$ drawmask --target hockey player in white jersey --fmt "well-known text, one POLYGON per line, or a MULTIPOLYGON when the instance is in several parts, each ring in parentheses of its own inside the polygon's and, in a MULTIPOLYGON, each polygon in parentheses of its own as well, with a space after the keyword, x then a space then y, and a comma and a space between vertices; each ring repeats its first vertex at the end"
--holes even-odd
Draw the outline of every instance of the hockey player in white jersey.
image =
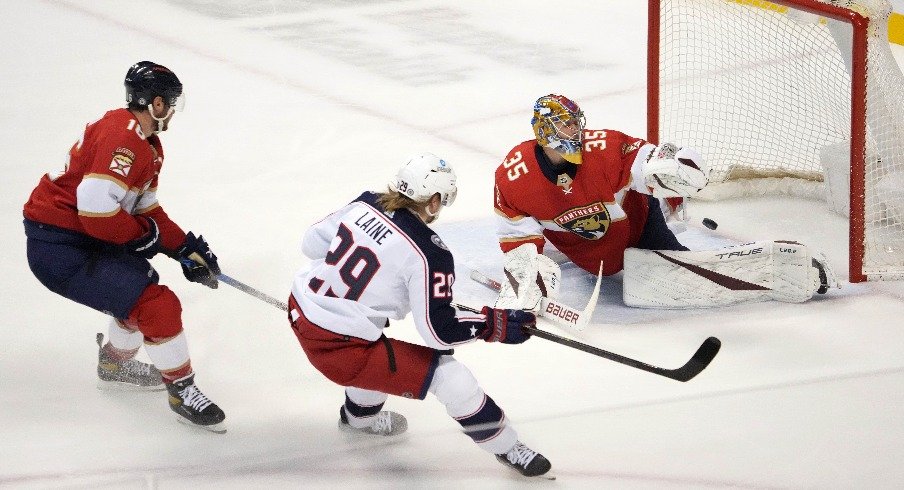
POLYGON ((344 405, 340 408, 339 428, 357 433, 387 436, 402 434, 407 428, 407 420, 398 413, 381 410, 389 394, 422 400, 431 392, 477 445, 526 477, 547 474, 552 464, 542 455, 522 444, 499 406, 487 396, 470 371, 453 357, 451 348, 479 340, 519 345, 530 337, 521 327, 536 323, 533 313, 484 307, 481 314, 456 311, 451 304, 455 274, 452 254, 439 237, 427 226, 435 220, 443 207, 453 204, 457 190, 455 173, 447 162, 427 152, 413 157, 401 168, 384 193, 365 192, 354 201, 312 226, 303 237, 302 250, 313 262, 296 275, 289 300, 289 316, 293 330, 312 365, 333 382, 346 387, 344 405), (386 337, 383 332, 391 320, 401 320, 410 312, 426 347, 386 337))

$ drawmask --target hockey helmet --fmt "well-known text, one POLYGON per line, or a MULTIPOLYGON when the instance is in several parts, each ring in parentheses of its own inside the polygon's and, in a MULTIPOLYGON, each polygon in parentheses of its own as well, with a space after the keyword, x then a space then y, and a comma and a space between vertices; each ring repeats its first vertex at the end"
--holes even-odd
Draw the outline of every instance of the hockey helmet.
POLYGON ((581 137, 585 124, 584 113, 577 104, 566 97, 554 94, 549 94, 538 99, 535 103, 531 122, 536 139, 541 146, 554 149, 569 162, 579 165, 582 161, 581 144, 581 137), (577 129, 572 137, 567 137, 563 131, 570 125, 574 125, 577 129))
POLYGON ((131 66, 127 72, 124 82, 126 93, 126 101, 129 108, 145 108, 153 102, 154 98, 158 96, 163 97, 166 104, 174 110, 181 111, 184 106, 183 86, 176 75, 166 67, 150 61, 142 61, 131 66))
POLYGON ((442 206, 451 206, 457 196, 456 174, 448 162, 431 153, 422 153, 414 156, 407 161, 405 165, 400 168, 395 177, 389 184, 390 190, 395 191, 417 202, 425 202, 435 194, 440 194, 442 206))

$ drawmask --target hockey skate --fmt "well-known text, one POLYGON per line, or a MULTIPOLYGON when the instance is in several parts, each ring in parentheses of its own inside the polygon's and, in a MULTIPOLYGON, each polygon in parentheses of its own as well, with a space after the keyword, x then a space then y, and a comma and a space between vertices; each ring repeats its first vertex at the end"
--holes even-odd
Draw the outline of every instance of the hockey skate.
POLYGON ((400 414, 389 411, 381 411, 374 416, 374 420, 371 425, 363 428, 356 428, 350 425, 344 406, 340 408, 340 420, 338 425, 341 430, 352 433, 359 433, 378 436, 395 436, 400 435, 407 430, 407 421, 405 417, 400 414))
MULTIPOLYGON (((497 459, 505 465, 517 471, 523 476, 532 477, 544 475, 551 469, 551 463, 541 454, 529 448, 519 441, 507 453, 496 455, 497 459)), ((547 478, 554 479, 554 477, 547 476, 547 478)))
POLYGON ((104 352, 103 345, 104 334, 98 332, 96 339, 99 348, 97 372, 99 380, 98 389, 117 389, 154 391, 163 390, 164 386, 160 372, 151 364, 142 362, 134 359, 122 360, 113 359, 104 352))
POLYGON ((225 413, 215 404, 206 397, 194 383, 194 373, 171 383, 166 386, 169 393, 169 404, 171 409, 179 415, 178 420, 183 423, 193 425, 217 433, 226 433, 226 428, 224 423, 225 413))

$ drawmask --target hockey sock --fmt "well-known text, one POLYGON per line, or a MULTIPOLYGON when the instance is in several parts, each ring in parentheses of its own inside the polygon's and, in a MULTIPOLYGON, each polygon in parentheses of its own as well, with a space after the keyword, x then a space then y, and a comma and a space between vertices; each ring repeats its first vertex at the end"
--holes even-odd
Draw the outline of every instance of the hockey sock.
POLYGON ((506 422, 504 413, 494 400, 485 394, 470 370, 451 356, 442 356, 429 389, 446 408, 448 414, 462 426, 466 434, 483 449, 493 454, 506 453, 517 441, 517 433, 506 422))
POLYGON ((111 318, 108 333, 108 341, 103 347, 104 355, 111 360, 122 361, 132 359, 136 354, 143 341, 143 336, 140 332, 126 328, 124 324, 115 318, 111 318))
POLYGON ((145 339, 145 349, 148 355, 162 375, 164 382, 169 383, 187 376, 193 373, 188 351, 187 342, 183 331, 174 337, 164 338, 155 338, 145 339))
POLYGON ((387 398, 385 394, 377 392, 349 387, 346 390, 344 409, 350 425, 355 428, 362 428, 369 427, 373 422, 373 417, 377 415, 381 410, 387 398))
POLYGON ((455 417, 456 421, 462 426, 466 434, 483 449, 494 454, 506 453, 517 442, 517 436, 514 430, 507 425, 503 411, 489 396, 484 395, 483 403, 477 411, 465 417, 455 417))

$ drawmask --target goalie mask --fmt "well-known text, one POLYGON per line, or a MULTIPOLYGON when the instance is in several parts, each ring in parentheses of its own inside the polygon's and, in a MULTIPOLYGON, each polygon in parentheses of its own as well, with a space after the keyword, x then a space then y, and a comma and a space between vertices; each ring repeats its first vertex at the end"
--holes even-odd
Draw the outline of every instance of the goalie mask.
POLYGON ((428 200, 435 194, 439 193, 442 206, 451 206, 457 194, 456 179, 455 173, 451 166, 444 160, 431 153, 423 153, 413 156, 397 173, 395 179, 389 183, 390 190, 397 192, 417 202, 424 202, 428 200))
POLYGON ((558 152, 567 161, 574 164, 582 164, 581 145, 581 135, 585 125, 584 113, 576 103, 561 95, 549 94, 538 99, 535 103, 531 122, 536 139, 542 147, 551 148, 558 152))

